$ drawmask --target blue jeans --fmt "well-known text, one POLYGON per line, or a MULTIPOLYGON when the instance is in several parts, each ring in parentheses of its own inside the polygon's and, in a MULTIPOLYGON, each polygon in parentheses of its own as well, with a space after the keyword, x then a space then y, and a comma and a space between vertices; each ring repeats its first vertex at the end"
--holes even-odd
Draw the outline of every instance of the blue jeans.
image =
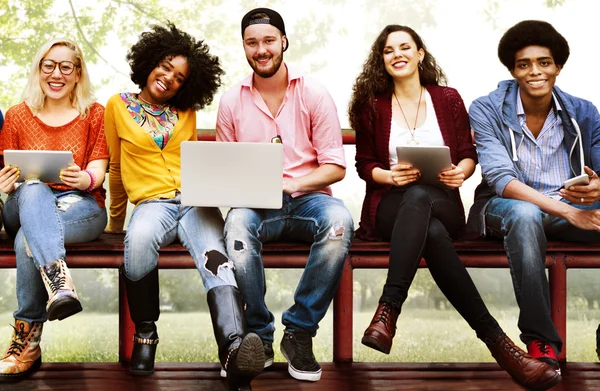
POLYGON ((60 259, 66 260, 64 244, 85 242, 95 240, 102 234, 107 222, 106 210, 100 207, 90 194, 75 190, 64 192, 57 191, 38 181, 27 181, 9 194, 5 206, 3 218, 6 232, 15 238, 14 246, 16 255, 17 275, 16 285, 18 309, 14 314, 14 318, 30 322, 42 322, 48 319, 45 308, 48 296, 38 268, 60 259))
POLYGON ((274 315, 267 309, 264 299, 266 292, 266 286, 263 262, 261 255, 263 243, 281 240, 296 241, 312 243, 306 266, 294 295, 294 304, 282 314, 282 322, 288 331, 306 331, 314 335, 332 300, 339 283, 344 264, 354 233, 352 217, 341 200, 322 193, 311 193, 294 198, 284 193, 282 208, 277 210, 236 208, 229 211, 225 226, 225 241, 228 254, 235 264, 235 272, 239 287, 246 303, 246 318, 249 332, 255 332, 265 341, 273 342, 274 324, 274 315))
POLYGON ((207 291, 217 286, 228 285, 236 286, 232 263, 226 256, 223 238, 223 218, 218 208, 206 208, 182 206, 179 195, 172 199, 156 199, 143 202, 139 204, 134 208, 125 238, 124 266, 125 274, 130 280, 137 281, 156 268, 158 264, 159 249, 178 239, 189 251, 201 276, 204 286, 207 291))
MULTIPOLYGON (((543 212, 534 204, 523 201, 494 197, 488 203, 485 214, 486 226, 489 235, 503 239, 510 267, 516 299, 520 309, 518 325, 521 332, 521 339, 526 345, 535 339, 550 343, 559 353, 562 348, 562 342, 551 319, 549 288, 545 270, 545 259, 548 240, 554 240, 580 242, 600 242, 600 232, 577 229, 566 220, 543 212)), ((577 209, 600 209, 600 201, 590 206, 571 204, 577 209)))

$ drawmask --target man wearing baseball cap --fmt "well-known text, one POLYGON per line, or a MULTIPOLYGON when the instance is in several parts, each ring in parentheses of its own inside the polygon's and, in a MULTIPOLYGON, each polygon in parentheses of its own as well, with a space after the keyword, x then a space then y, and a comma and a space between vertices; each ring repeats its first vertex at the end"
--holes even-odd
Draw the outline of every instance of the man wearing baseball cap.
POLYGON ((265 367, 273 363, 273 351, 274 315, 267 309, 264 299, 266 288, 263 261, 261 255, 262 243, 283 240, 304 241, 312 245, 304 271, 294 295, 294 304, 282 314, 282 322, 285 328, 280 350, 289 363, 288 371, 296 380, 317 381, 321 376, 321 368, 312 351, 312 339, 316 334, 319 322, 325 314, 336 291, 354 231, 352 217, 341 200, 332 197, 330 185, 344 178, 346 164, 336 107, 330 95, 322 85, 300 74, 283 61, 283 52, 290 46, 281 14, 269 8, 257 8, 247 13, 241 20, 241 30, 246 58, 253 71, 247 78, 224 94, 220 102, 216 127, 217 140, 235 142, 282 142, 284 150, 284 171, 282 183, 283 206, 280 210, 237 208, 230 210, 226 219, 225 232, 226 249, 235 266, 236 280, 246 303, 245 314, 249 331, 256 333, 262 338, 265 349, 265 367))

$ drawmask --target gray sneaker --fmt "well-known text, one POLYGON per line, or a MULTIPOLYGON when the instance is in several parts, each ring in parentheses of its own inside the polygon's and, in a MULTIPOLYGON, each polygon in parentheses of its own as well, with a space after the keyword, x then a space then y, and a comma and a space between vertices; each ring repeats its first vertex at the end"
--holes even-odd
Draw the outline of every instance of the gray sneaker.
POLYGON ((315 358, 312 349, 312 337, 307 332, 295 332, 285 331, 280 347, 282 353, 288 362, 288 371, 292 377, 298 380, 312 381, 316 381, 320 380, 322 371, 321 367, 315 358))
MULTIPOLYGON (((264 368, 271 367, 274 361, 274 352, 272 346, 272 342, 263 341, 264 351, 265 355, 265 359, 264 368)), ((220 377, 225 378, 227 377, 227 373, 225 369, 221 367, 220 373, 220 377)))

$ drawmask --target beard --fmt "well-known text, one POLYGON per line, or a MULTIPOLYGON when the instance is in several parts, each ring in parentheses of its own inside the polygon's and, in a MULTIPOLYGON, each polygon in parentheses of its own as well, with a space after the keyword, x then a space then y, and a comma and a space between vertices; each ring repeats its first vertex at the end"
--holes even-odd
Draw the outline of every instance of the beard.
POLYGON ((281 53, 278 55, 273 55, 270 57, 272 60, 272 66, 269 68, 258 68, 257 61, 266 58, 264 57, 248 59, 248 63, 256 74, 263 78, 269 78, 273 76, 280 68, 282 63, 283 56, 281 53))

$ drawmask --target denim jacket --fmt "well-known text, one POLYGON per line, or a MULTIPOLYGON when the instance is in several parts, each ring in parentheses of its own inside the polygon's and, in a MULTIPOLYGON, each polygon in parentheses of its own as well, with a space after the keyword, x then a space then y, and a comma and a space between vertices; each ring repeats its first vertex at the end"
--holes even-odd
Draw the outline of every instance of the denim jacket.
MULTIPOLYGON (((487 96, 479 98, 472 103, 469 110, 470 123, 473 131, 483 178, 475 193, 475 201, 470 211, 467 229, 485 235, 484 213, 487 202, 494 196, 502 196, 506 186, 512 180, 524 181, 523 173, 518 169, 516 152, 524 137, 517 115, 517 102, 518 84, 514 79, 500 82, 498 88, 487 96)), ((572 176, 583 174, 582 162, 597 172, 600 168, 600 115, 597 109, 591 102, 569 95, 554 85, 553 91, 563 110, 559 111, 565 132, 564 141, 568 147, 572 176)))

